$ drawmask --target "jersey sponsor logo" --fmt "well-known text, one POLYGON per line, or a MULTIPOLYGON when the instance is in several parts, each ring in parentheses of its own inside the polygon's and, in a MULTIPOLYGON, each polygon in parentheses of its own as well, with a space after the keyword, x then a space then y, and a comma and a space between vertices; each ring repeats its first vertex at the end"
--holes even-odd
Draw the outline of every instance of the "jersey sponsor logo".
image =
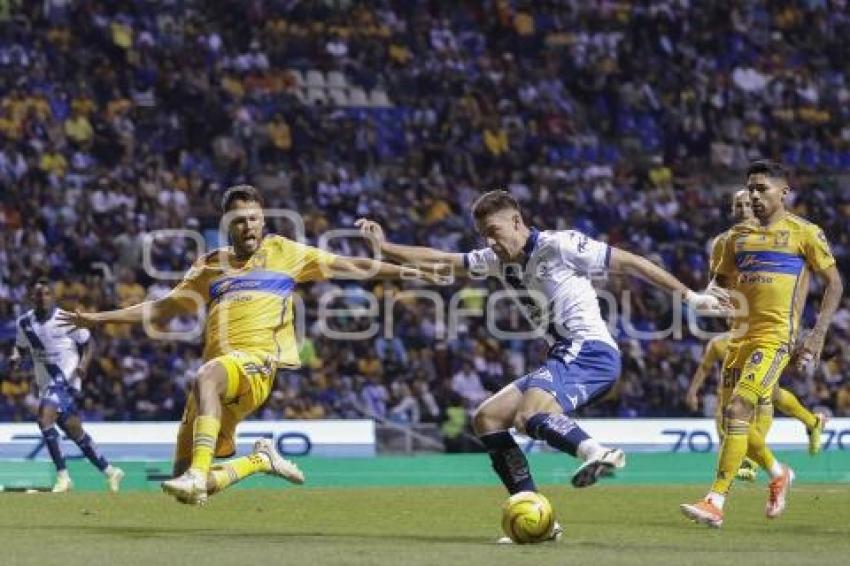
POLYGON ((774 283, 774 278, 763 274, 755 273, 746 273, 741 276, 740 282, 750 284, 763 284, 770 285, 774 283))

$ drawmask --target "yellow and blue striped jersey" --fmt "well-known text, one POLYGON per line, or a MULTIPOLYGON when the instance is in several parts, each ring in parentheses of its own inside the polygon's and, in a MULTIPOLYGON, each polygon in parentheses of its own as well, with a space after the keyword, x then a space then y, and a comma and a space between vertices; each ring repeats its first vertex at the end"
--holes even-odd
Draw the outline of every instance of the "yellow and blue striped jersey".
POLYGON ((775 345, 793 343, 808 290, 810 271, 820 272, 834 265, 835 261, 824 233, 818 226, 788 212, 784 217, 769 226, 762 226, 755 222, 741 223, 730 229, 723 243, 721 257, 714 271, 730 279, 733 288, 745 296, 748 307, 748 314, 745 320, 736 322, 746 323, 746 327, 733 337, 733 343, 746 340, 775 345))
POLYGON ((300 365, 293 322, 292 296, 298 282, 327 279, 327 272, 322 268, 334 262, 333 254, 274 235, 265 237, 257 250, 246 262, 237 261, 231 248, 221 248, 207 254, 198 260, 172 292, 172 296, 185 304, 204 304, 207 310, 204 333, 205 345, 203 357, 205 361, 233 351, 240 351, 272 357, 279 366, 296 367, 300 365))

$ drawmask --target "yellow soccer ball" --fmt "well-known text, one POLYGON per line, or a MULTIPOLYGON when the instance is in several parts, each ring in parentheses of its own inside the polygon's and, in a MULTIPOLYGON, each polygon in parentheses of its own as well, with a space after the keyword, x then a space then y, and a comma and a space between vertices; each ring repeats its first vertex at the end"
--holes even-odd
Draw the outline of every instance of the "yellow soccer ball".
POLYGON ((513 494, 502 506, 502 528, 504 533, 514 542, 518 544, 535 543, 545 541, 552 536, 555 520, 553 508, 547 498, 540 493, 528 491, 513 494))

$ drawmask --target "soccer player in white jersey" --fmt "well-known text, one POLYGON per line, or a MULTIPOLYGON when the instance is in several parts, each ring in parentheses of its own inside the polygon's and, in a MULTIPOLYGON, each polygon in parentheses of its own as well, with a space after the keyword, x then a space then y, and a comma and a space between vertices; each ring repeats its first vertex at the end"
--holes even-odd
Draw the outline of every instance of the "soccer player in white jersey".
POLYGON ((604 447, 593 439, 568 415, 608 392, 619 377, 621 364, 618 347, 601 316, 597 297, 591 283, 592 274, 609 271, 638 275, 660 287, 683 296, 696 309, 721 310, 717 297, 694 293, 673 276, 646 259, 592 239, 577 231, 540 231, 525 224, 516 201, 506 191, 492 191, 481 196, 471 207, 477 230, 486 240, 488 247, 463 254, 388 242, 380 225, 370 220, 360 219, 357 223, 363 233, 379 242, 381 251, 395 261, 422 267, 450 265, 458 275, 475 274, 494 276, 519 295, 536 292, 549 304, 524 309, 533 323, 545 325, 551 347, 544 365, 510 384, 482 403, 474 415, 474 429, 489 453, 494 470, 510 493, 535 490, 526 457, 509 432, 511 426, 533 438, 546 441, 550 446, 584 460, 571 479, 575 487, 588 487, 608 472, 625 465, 625 455, 620 449, 604 447), (551 314, 548 320, 539 320, 539 313, 546 310, 551 314))
POLYGON ((13 371, 17 368, 24 354, 28 352, 32 358, 36 383, 40 399, 37 421, 49 453, 57 470, 57 476, 53 492, 65 492, 71 490, 72 484, 60 446, 60 437, 55 425, 58 424, 68 437, 75 442, 81 451, 106 477, 109 490, 118 492, 124 473, 120 468, 110 465, 104 456, 98 452, 91 438, 84 430, 76 407, 76 398, 80 391, 81 380, 84 376, 92 355, 89 330, 76 329, 69 332, 67 327, 58 322, 56 316, 58 312, 49 280, 43 277, 36 280, 31 287, 30 295, 34 308, 17 319, 15 348, 10 359, 13 371))

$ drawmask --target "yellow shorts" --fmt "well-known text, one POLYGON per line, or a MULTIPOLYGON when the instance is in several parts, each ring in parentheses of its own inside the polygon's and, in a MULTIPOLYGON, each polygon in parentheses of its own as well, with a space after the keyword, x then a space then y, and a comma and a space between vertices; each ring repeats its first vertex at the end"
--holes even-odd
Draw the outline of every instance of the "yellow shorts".
MULTIPOLYGON (((272 389, 277 368, 273 357, 235 351, 215 358, 211 361, 220 363, 226 369, 228 381, 227 389, 222 399, 222 410, 221 425, 215 451, 215 457, 231 457, 235 452, 235 429, 237 424, 263 404, 272 389)), ((174 459, 175 467, 187 466, 191 459, 193 440, 193 425, 197 412, 194 394, 190 394, 187 399, 176 442, 174 459)))
POLYGON ((787 344, 775 345, 769 345, 756 343, 745 343, 730 349, 724 362, 723 373, 724 385, 734 383, 733 393, 757 406, 763 403, 769 403, 772 398, 773 390, 789 360, 789 348, 787 344))

